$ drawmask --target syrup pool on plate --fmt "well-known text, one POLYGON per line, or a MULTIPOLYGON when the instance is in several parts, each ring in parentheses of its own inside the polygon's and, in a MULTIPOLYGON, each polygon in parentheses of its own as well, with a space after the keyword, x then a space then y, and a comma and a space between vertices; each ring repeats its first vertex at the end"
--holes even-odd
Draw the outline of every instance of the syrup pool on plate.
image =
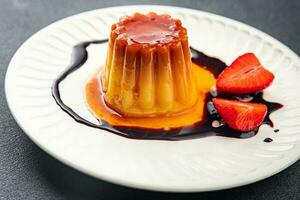
MULTIPOLYGON (((52 90, 54 97, 59 106, 77 121, 96 128, 104 129, 129 138, 152 139, 162 139, 175 140, 208 136, 213 135, 219 135, 231 137, 244 138, 250 137, 256 134, 257 130, 246 132, 236 131, 223 124, 218 114, 211 112, 211 91, 216 82, 216 78, 228 65, 216 58, 210 57, 193 48, 189 48, 187 32, 179 20, 174 19, 167 15, 158 15, 152 12, 145 15, 137 13, 131 16, 123 18, 117 23, 112 25, 106 62, 103 68, 98 70, 86 84, 86 99, 89 109, 99 121, 99 124, 94 124, 78 115, 61 100, 58 85, 71 73, 82 66, 87 59, 86 47, 91 44, 107 42, 105 41, 89 41, 76 45, 73 50, 73 61, 65 72, 54 82, 52 90)), ((272 109, 268 109, 268 114, 279 108, 281 105, 263 100, 262 93, 252 94, 252 99, 264 103, 272 109)), ((272 125, 270 120, 264 121, 272 125)))

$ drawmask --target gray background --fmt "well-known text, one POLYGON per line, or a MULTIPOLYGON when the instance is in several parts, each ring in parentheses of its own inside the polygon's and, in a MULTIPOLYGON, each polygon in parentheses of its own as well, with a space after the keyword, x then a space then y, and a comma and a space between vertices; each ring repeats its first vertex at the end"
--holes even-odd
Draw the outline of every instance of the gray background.
MULTIPOLYGON (((238 188, 216 192, 188 194, 173 194, 142 191, 115 185, 89 177, 61 163, 48 155, 31 142, 15 122, 7 107, 4 92, 4 79, 8 63, 19 46, 31 35, 43 27, 59 19, 81 12, 98 8, 119 5, 136 4, 136 1, 128 1, 114 0, 108 1, 90 0, 82 0, 78 1, 70 0, 61 1, 57 0, 46 1, 22 0, 0 0, 0 95, 0 196, 0 200, 15 199, 41 199, 45 200, 52 199, 58 200, 63 199, 190 199, 232 199, 237 200, 241 199, 252 200, 264 199, 281 200, 300 200, 300 165, 299 161, 284 171, 272 177, 254 184, 238 188)), ((166 0, 164 1, 139 1, 138 4, 158 4, 182 6, 211 12, 241 21, 257 28, 269 34, 284 43, 299 55, 300 51, 300 0, 285 1, 281 0, 228 0, 174 1, 166 0)))

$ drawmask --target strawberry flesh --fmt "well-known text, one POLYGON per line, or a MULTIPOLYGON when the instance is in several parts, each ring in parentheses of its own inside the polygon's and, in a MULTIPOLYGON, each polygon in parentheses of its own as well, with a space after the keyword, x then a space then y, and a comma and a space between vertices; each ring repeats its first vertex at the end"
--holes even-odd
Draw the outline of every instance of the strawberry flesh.
POLYGON ((247 102, 243 102, 236 100, 229 100, 221 98, 213 98, 212 100, 215 107, 220 115, 223 119, 228 125, 230 127, 233 129, 240 131, 244 131, 245 132, 254 130, 259 127, 262 123, 267 113, 267 106, 263 104, 247 102))
POLYGON ((252 53, 246 53, 235 60, 231 65, 224 69, 222 73, 219 76, 216 83, 217 89, 220 93, 241 94, 245 94, 254 93, 262 90, 271 85, 274 78, 273 74, 262 66, 257 57, 252 53))

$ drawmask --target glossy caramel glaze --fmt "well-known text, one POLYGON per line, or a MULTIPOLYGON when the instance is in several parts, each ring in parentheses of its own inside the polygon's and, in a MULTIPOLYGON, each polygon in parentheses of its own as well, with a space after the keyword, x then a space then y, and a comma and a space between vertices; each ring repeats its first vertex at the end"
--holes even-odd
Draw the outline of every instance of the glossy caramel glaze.
POLYGON ((165 14, 161 15, 151 12, 145 15, 144 14, 136 13, 130 16, 123 17, 120 21, 112 26, 111 37, 123 42, 127 43, 128 45, 135 44, 146 46, 169 45, 173 43, 177 43, 181 39, 186 39, 186 29, 181 26, 181 20, 171 18, 170 16, 165 14))

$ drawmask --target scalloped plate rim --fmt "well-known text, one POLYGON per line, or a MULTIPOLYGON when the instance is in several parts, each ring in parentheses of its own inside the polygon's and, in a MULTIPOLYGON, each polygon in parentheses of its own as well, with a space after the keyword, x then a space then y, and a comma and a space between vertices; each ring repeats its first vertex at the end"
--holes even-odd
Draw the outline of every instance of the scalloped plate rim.
POLYGON ((66 164, 71 167, 91 176, 105 180, 111 182, 122 185, 136 188, 156 191, 173 192, 197 192, 212 191, 231 188, 249 184, 262 180, 280 172, 288 167, 300 159, 300 154, 293 159, 286 163, 283 163, 281 167, 277 170, 265 175, 248 180, 241 183, 230 183, 224 186, 220 187, 199 188, 196 186, 193 188, 177 188, 173 186, 169 187, 167 186, 163 188, 161 187, 157 187, 145 184, 146 185, 136 184, 127 180, 115 179, 110 176, 105 175, 99 176, 100 175, 93 172, 81 167, 81 166, 71 162, 60 155, 56 154, 46 147, 41 144, 38 140, 31 136, 26 129, 19 120, 18 114, 14 111, 14 107, 10 99, 9 78, 10 80, 12 65, 14 64, 14 60, 22 50, 33 38, 47 30, 74 17, 80 17, 80 15, 89 15, 94 13, 112 9, 123 9, 127 7, 136 8, 144 7, 151 8, 151 7, 155 8, 159 7, 164 8, 170 8, 175 10, 177 9, 193 13, 207 15, 211 17, 223 20, 232 23, 237 24, 237 26, 243 26, 248 29, 256 32, 274 43, 274 42, 285 52, 287 52, 295 58, 298 58, 297 54, 296 54, 286 46, 271 36, 253 27, 238 21, 212 13, 186 8, 172 6, 150 5, 134 5, 132 6, 119 6, 103 8, 98 9, 84 12, 73 15, 59 20, 54 22, 38 31, 27 39, 19 48, 14 55, 8 66, 5 78, 5 93, 7 101, 8 106, 13 116, 17 123, 31 140, 46 152, 58 160, 66 164))

